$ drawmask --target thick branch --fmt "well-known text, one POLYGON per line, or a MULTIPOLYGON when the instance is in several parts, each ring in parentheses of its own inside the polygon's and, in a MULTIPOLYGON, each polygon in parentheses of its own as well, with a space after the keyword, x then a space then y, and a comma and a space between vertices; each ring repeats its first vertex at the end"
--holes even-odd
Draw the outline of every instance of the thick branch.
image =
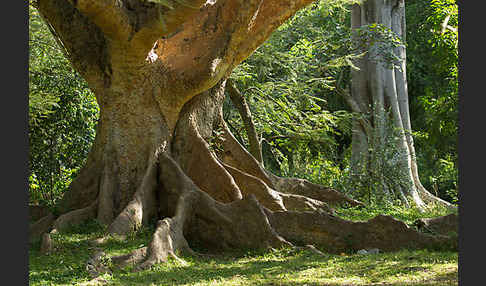
POLYGON ((121 5, 121 1, 113 0, 69 0, 69 2, 75 6, 82 14, 86 16, 103 31, 104 34, 111 39, 127 39, 131 30, 130 21, 126 10, 121 5))
POLYGON ((73 66, 87 81, 92 89, 96 89, 109 83, 109 75, 111 72, 106 40, 102 32, 96 24, 82 14, 76 9, 66 0, 39 0, 37 4, 37 8, 44 18, 56 32, 55 37, 61 41, 63 46, 69 55, 69 59, 73 66))
POLYGON ((194 16, 199 10, 207 1, 205 0, 173 0, 163 1, 153 0, 149 0, 149 2, 170 2, 170 6, 169 9, 164 9, 160 6, 167 6, 167 4, 163 5, 159 5, 159 9, 164 10, 160 17, 161 24, 163 29, 162 31, 165 36, 175 31, 183 23, 189 18, 194 16))
POLYGON ((238 49, 239 53, 237 57, 235 57, 234 66, 235 66, 245 59, 270 36, 272 32, 299 10, 316 0, 264 0, 259 3, 257 11, 252 16, 251 20, 246 28, 245 34, 246 41, 240 42, 238 49))
POLYGON ((164 0, 126 1, 125 5, 129 6, 132 11, 130 16, 132 25, 131 33, 127 39, 129 43, 128 49, 135 51, 135 55, 139 60, 143 60, 159 38, 169 37, 180 30, 183 23, 192 18, 198 13, 202 5, 206 3, 206 0, 164 0))
POLYGON ((309 0, 298 0, 288 1, 250 0, 246 1, 236 0, 217 1, 213 4, 207 4, 196 14, 181 26, 178 33, 166 39, 159 39, 155 52, 164 66, 164 71, 170 72, 170 77, 176 80, 183 74, 183 80, 179 86, 185 90, 183 102, 187 102, 192 97, 213 86, 224 77, 229 75, 235 66, 242 62, 260 45, 287 19, 296 13, 300 9, 313 1, 309 0))

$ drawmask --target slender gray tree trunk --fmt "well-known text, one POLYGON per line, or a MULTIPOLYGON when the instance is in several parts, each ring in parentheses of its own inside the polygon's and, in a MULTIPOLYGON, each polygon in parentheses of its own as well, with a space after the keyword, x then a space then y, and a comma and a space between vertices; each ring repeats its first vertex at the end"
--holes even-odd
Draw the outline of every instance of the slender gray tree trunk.
MULTIPOLYGON (((353 173, 359 173, 365 165, 381 182, 382 191, 386 196, 391 190, 408 204, 406 197, 411 197, 416 206, 423 210, 427 203, 435 202, 452 208, 451 204, 429 193, 422 185, 419 178, 415 152, 411 130, 406 74, 406 52, 404 44, 393 48, 393 54, 399 58, 399 64, 388 63, 383 55, 384 51, 379 41, 375 41, 372 45, 368 46, 366 55, 354 63, 360 70, 352 70, 351 94, 348 100, 354 111, 368 119, 369 124, 368 128, 355 119, 353 126, 351 166, 353 173), (401 177, 397 180, 389 179, 385 173, 386 169, 379 163, 383 163, 383 154, 387 154, 390 150, 394 152, 392 159, 387 161, 384 165, 400 171, 401 177), (395 137, 392 147, 387 143, 391 137, 395 137)), ((397 35, 404 42, 406 33, 405 10, 405 0, 367 0, 360 5, 354 4, 352 12, 351 27, 355 30, 361 27, 374 23, 380 24, 397 35)))

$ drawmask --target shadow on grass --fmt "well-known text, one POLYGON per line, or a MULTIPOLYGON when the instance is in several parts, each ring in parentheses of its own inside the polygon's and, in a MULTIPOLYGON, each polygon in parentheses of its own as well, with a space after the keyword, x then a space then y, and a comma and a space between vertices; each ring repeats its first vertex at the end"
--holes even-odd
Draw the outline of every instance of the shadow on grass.
POLYGON ((149 271, 134 273, 114 274, 113 279, 114 285, 148 285, 152 283, 156 285, 193 285, 198 283, 216 285, 224 284, 239 285, 288 285, 292 286, 329 285, 338 285, 342 286, 359 285, 457 285, 457 267, 439 275, 432 274, 412 281, 402 280, 398 283, 382 283, 399 275, 422 275, 432 271, 426 266, 421 266, 421 263, 428 263, 441 258, 443 254, 431 252, 423 253, 428 256, 420 258, 418 254, 405 252, 395 256, 391 254, 383 254, 363 257, 355 255, 346 257, 334 256, 325 257, 302 253, 282 259, 253 258, 258 260, 239 261, 223 260, 192 260, 190 266, 184 267, 171 264, 162 264, 149 271), (344 281, 357 279, 361 282, 353 283, 344 281), (331 282, 336 277, 340 278, 341 282, 331 282), (360 281, 359 277, 368 277, 360 281))
MULTIPOLYGON (((315 262, 311 262, 307 257, 300 256, 296 257, 289 257, 285 261, 277 260, 252 261, 242 262, 237 260, 231 261, 227 259, 219 260, 200 259, 191 261, 191 258, 184 257, 191 265, 184 267, 171 264, 167 265, 161 264, 155 267, 150 270, 137 273, 129 273, 119 276, 114 275, 114 282, 133 284, 142 283, 154 283, 158 285, 192 285, 198 283, 221 282, 228 279, 236 279, 246 284, 251 282, 251 285, 273 285, 271 284, 257 284, 256 280, 271 279, 285 273, 294 273, 308 268, 315 267, 315 262)), ((320 263, 324 262, 321 258, 320 263)))

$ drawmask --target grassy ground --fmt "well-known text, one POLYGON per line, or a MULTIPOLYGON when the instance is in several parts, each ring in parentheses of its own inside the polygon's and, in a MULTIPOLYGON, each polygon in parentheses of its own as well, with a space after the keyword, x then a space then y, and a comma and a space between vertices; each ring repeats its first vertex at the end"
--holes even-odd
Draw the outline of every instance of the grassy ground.
MULTIPOLYGON (((89 282, 91 278, 85 268, 87 259, 95 250, 87 241, 102 235, 103 228, 92 221, 61 234, 53 234, 52 238, 56 246, 55 252, 49 255, 39 255, 39 244, 34 244, 29 250, 29 277, 30 285, 290 285, 294 286, 317 285, 458 285, 458 253, 449 251, 407 250, 390 253, 382 253, 367 255, 349 254, 320 256, 307 251, 296 251, 289 249, 281 249, 274 251, 247 251, 239 250, 210 258, 182 257, 188 264, 183 265, 173 260, 156 266, 150 270, 133 273, 129 267, 122 269, 112 267, 113 273, 100 276, 96 281, 89 282)), ((102 247, 107 255, 123 254, 147 244, 154 229, 144 228, 124 242, 112 238, 102 247)), ((388 213, 411 224, 416 218, 432 215, 395 209, 377 210, 362 210, 344 209, 337 212, 346 219, 367 219, 374 216, 374 212, 388 213)))

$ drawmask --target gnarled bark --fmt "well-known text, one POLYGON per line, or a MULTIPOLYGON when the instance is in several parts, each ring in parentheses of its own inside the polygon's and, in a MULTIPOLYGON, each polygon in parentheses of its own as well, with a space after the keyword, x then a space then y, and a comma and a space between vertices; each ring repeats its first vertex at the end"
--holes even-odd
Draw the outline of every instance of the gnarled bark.
POLYGON ((383 251, 392 251, 405 248, 440 248, 448 245, 453 247, 457 247, 457 241, 447 236, 435 236, 422 233, 415 230, 409 227, 404 223, 389 216, 379 215, 365 222, 355 222, 347 221, 325 213, 305 212, 267 212, 270 222, 277 232, 290 241, 297 241, 304 244, 310 243, 319 245, 328 252, 334 253, 349 252, 354 252, 360 249, 377 248, 383 251))

